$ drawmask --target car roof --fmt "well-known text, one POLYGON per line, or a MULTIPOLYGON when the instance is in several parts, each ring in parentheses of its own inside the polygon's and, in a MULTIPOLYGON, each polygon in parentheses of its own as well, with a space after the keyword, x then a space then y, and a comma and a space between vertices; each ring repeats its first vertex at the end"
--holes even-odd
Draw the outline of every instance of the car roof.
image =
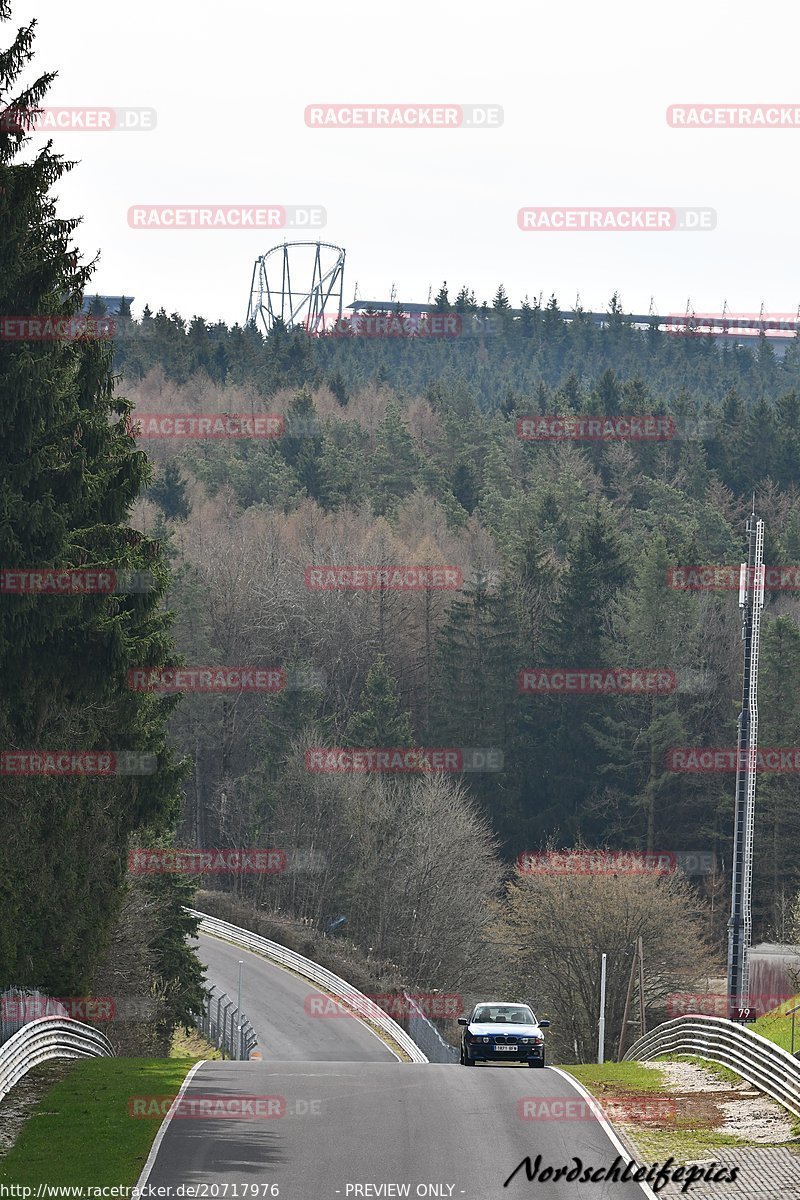
POLYGON ((490 1000, 477 1001, 473 1008, 484 1006, 526 1007, 533 1009, 532 1005, 527 1001, 490 1000))

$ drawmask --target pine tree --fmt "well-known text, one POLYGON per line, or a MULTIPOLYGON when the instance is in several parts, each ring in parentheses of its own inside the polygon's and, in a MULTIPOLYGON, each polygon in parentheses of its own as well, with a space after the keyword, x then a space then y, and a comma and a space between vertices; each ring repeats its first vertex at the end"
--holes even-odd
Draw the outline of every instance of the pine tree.
MULTIPOLYGON (((58 996, 87 990, 121 896, 128 836, 148 825, 167 821, 178 801, 179 774, 166 747, 166 720, 175 700, 128 690, 127 670, 174 661, 167 619, 158 609, 169 578, 158 546, 127 525, 130 509, 149 477, 149 466, 125 428, 133 406, 114 393, 110 343, 87 338, 28 343, 0 339, 0 561, 5 569, 70 568, 149 573, 151 590, 98 594, 6 596, 0 610, 0 745, 5 750, 132 750, 156 756, 155 773, 96 777, 11 776, 3 780, 0 812, 0 984, 38 985, 58 996)), ((91 269, 79 266, 70 242, 78 222, 57 218, 51 191, 70 167, 46 145, 29 162, 22 159, 25 138, 0 127, 0 315, 72 316, 78 314, 91 269)), ((41 104, 53 76, 45 75, 13 96, 18 77, 33 57, 34 24, 19 29, 12 46, 0 52, 0 110, 28 110, 41 104)), ((0 0, 0 29, 10 16, 7 0, 0 0)))
POLYGON ((450 311, 451 306, 449 300, 446 280, 442 285, 434 300, 434 311, 450 311))
POLYGON ((493 301, 493 308, 498 312, 506 312, 511 309, 510 302, 503 284, 501 283, 498 288, 493 301))
POLYGON ((169 459, 162 473, 152 485, 149 491, 150 498, 159 505, 166 517, 172 519, 178 518, 184 520, 189 516, 190 508, 186 495, 187 481, 182 475, 179 467, 174 459, 169 459))
POLYGON ((319 501, 326 493, 328 481, 324 476, 323 461, 323 433, 319 423, 314 402, 308 390, 304 389, 290 402, 285 421, 285 431, 278 443, 278 449, 285 462, 290 466, 300 486, 305 489, 309 496, 319 501))
POLYGON ((387 405, 385 416, 377 431, 376 445, 372 463, 372 486, 376 513, 383 515, 389 513, 396 507, 397 501, 411 494, 415 489, 421 464, 413 439, 406 425, 402 408, 397 401, 391 400, 387 405))
POLYGON ((408 747, 414 744, 410 715, 402 710, 396 681, 383 655, 379 655, 369 672, 360 703, 362 707, 348 720, 347 737, 350 746, 367 748, 378 747, 408 747))

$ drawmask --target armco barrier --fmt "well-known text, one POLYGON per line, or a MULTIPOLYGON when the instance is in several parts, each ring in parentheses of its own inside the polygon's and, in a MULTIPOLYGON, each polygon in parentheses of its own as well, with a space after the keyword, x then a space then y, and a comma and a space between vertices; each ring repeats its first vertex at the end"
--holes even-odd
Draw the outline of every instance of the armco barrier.
POLYGON ((80 1022, 68 1018, 54 1017, 43 1017, 26 1024, 0 1047, 0 1099, 30 1070, 46 1060, 62 1057, 75 1058, 102 1056, 114 1057, 114 1050, 105 1034, 80 1022))
POLYGON ((349 1007, 370 1012, 370 1021, 396 1043, 413 1063, 425 1063, 429 1060, 410 1036, 387 1014, 382 1014, 366 996, 342 979, 318 964, 276 943, 235 925, 194 910, 188 910, 190 915, 198 919, 200 932, 216 936, 231 944, 240 946, 263 956, 276 963, 290 968, 305 978, 315 983, 349 1007))
POLYGON ((687 1054, 701 1056, 730 1068, 761 1091, 780 1103, 794 1115, 800 1118, 800 1062, 776 1044, 730 1020, 706 1016, 686 1015, 663 1023, 635 1042, 624 1056, 625 1060, 647 1061, 661 1054, 687 1054))

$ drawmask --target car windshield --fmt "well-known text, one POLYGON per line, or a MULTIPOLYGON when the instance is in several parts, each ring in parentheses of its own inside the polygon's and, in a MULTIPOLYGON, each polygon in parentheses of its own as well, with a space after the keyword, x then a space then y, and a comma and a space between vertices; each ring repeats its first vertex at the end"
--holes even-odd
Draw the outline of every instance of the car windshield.
POLYGON ((527 1006, 515 1005, 487 1005, 476 1006, 473 1018, 474 1023, 500 1023, 523 1024, 536 1024, 535 1019, 531 1009, 527 1006))

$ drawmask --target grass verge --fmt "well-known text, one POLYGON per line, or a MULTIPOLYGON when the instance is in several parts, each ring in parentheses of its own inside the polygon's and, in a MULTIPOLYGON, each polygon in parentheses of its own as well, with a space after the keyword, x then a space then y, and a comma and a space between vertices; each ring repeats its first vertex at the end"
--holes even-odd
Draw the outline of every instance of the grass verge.
POLYGON ((139 1177, 162 1117, 135 1119, 128 1115, 128 1102, 133 1096, 175 1096, 195 1059, 187 1058, 153 1059, 95 1058, 77 1061, 67 1075, 46 1094, 32 1112, 13 1147, 0 1163, 0 1184, 31 1185, 42 1183, 80 1186, 133 1185, 139 1177))
MULTIPOLYGON (((773 1013, 766 1014, 746 1027, 768 1039, 787 1051, 791 1051, 791 1039, 792 1017, 785 1015, 787 1011, 800 1003, 800 993, 791 1000, 781 1004, 773 1013)), ((800 1011, 795 1016, 795 1053, 800 1049, 800 1011)))
POLYGON ((179 1028, 174 1032, 169 1052, 170 1058, 214 1060, 222 1060, 223 1056, 220 1050, 206 1039, 197 1029, 179 1028))
POLYGON ((577 1064, 567 1065, 561 1068, 571 1074, 591 1092, 599 1098, 607 1094, 620 1095, 639 1095, 646 1092, 662 1093, 666 1091, 666 1082, 663 1073, 655 1068, 644 1066, 640 1063, 631 1061, 597 1064, 577 1064))
MULTIPOLYGON (((721 1148, 730 1147, 744 1148, 754 1145, 745 1138, 716 1131, 721 1115, 711 1095, 702 1092, 692 1096, 672 1087, 657 1066, 627 1061, 619 1063, 569 1065, 561 1068, 574 1076, 606 1109, 608 1119, 635 1149, 641 1161, 663 1161, 671 1156, 679 1163, 712 1159, 721 1148), (655 1102, 648 1112, 647 1100, 669 1102, 672 1097, 675 1101, 672 1112, 655 1102), (625 1101, 636 1100, 627 1110, 625 1101)), ((741 1077, 723 1066, 695 1056, 664 1055, 666 1061, 688 1061, 704 1068, 721 1080, 734 1086, 742 1082, 741 1077)), ((758 1148, 767 1148, 771 1143, 759 1142, 758 1148)), ((795 1147, 784 1142, 775 1142, 777 1146, 795 1147)))

